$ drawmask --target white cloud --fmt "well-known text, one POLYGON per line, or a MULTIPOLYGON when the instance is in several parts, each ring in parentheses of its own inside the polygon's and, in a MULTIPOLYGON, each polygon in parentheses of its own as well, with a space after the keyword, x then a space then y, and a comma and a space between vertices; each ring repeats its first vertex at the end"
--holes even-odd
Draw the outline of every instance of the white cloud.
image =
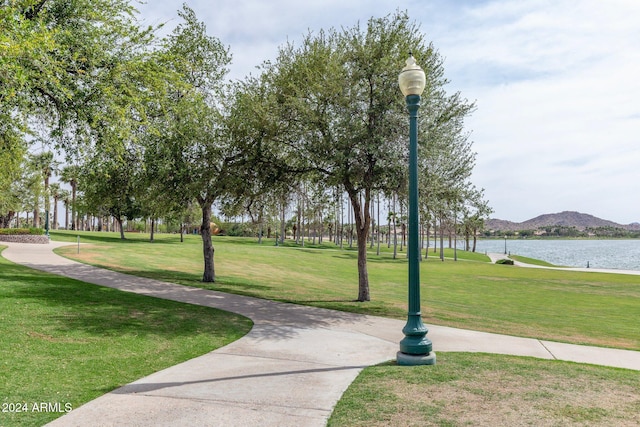
POLYGON ((474 132, 475 148, 479 153, 475 176, 485 188, 498 217, 523 221, 538 214, 563 210, 580 210, 620 222, 639 221, 640 206, 628 196, 638 190, 636 166, 640 108, 635 96, 639 94, 640 48, 633 42, 638 39, 639 4, 626 2, 568 1, 553 2, 525 1, 515 5, 511 2, 494 2, 467 13, 478 22, 445 47, 453 67, 453 85, 459 75, 463 93, 478 101, 478 111, 469 123, 474 132))

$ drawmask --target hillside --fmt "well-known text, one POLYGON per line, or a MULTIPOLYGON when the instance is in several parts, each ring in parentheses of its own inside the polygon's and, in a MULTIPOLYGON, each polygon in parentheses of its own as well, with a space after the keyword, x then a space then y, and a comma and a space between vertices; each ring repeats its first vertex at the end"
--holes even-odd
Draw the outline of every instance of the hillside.
POLYGON ((634 223, 626 225, 619 224, 612 221, 606 220, 587 214, 571 211, 566 211, 558 213, 541 215, 523 222, 518 223, 499 219, 491 219, 485 222, 485 229, 489 230, 504 231, 534 230, 543 229, 546 227, 574 227, 579 230, 583 230, 587 228, 595 228, 604 227, 619 228, 627 230, 640 230, 640 223, 634 223))

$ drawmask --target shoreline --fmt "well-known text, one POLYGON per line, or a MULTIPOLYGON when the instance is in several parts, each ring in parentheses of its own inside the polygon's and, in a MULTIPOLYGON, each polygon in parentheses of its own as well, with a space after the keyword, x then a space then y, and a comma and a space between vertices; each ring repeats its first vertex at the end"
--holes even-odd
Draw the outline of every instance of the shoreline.
POLYGON ((592 269, 622 271, 640 271, 640 239, 548 239, 488 239, 479 241, 476 250, 482 253, 503 253, 518 255, 547 262, 556 266, 577 269, 581 268, 592 269))
POLYGON ((602 273, 632 275, 640 275, 640 270, 616 269, 589 268, 581 267, 565 267, 545 266, 525 263, 511 258, 511 254, 505 255, 502 253, 495 253, 487 252, 486 254, 491 260, 491 262, 495 264, 497 260, 506 259, 514 260, 514 266, 528 268, 536 268, 558 270, 569 271, 602 273))

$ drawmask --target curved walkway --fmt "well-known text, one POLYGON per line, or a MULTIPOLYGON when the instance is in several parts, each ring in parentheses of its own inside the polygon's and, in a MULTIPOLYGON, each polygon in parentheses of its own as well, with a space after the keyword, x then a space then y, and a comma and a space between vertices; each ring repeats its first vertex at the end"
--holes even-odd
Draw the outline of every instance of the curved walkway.
MULTIPOLYGON (((251 318, 255 325, 246 336, 220 349, 153 374, 104 395, 74 410, 49 424, 53 426, 249 426, 323 426, 343 392, 363 368, 395 358, 402 335, 403 321, 282 303, 188 287, 122 274, 78 263, 53 254, 52 249, 69 243, 52 242, 47 245, 9 243, 2 254, 6 259, 33 268, 95 284, 156 297, 212 307, 237 313, 251 318)), ((429 336, 436 351, 461 351, 498 353, 596 364, 640 370, 640 352, 566 344, 429 325, 429 336)))

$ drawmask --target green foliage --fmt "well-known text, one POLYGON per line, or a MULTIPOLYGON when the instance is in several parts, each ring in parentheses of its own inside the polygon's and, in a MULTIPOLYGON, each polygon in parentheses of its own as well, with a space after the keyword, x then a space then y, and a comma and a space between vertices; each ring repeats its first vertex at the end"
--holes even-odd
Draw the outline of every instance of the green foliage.
POLYGON ((79 214, 125 218, 185 218, 195 199, 200 207, 206 280, 213 280, 213 252, 207 232, 213 203, 230 215, 248 211, 254 223, 264 225, 292 200, 291 189, 306 179, 318 189, 307 207, 311 215, 322 218, 328 188, 346 192, 352 205, 359 252, 358 300, 369 301, 366 246, 372 222, 370 211, 374 194, 402 193, 405 185, 407 113, 396 79, 409 52, 413 53, 427 73, 428 87, 423 97, 421 151, 424 180, 423 211, 425 219, 434 211, 441 223, 455 215, 463 217, 466 236, 472 235, 489 211, 481 193, 467 183, 475 158, 463 128, 463 120, 475 107, 460 96, 446 94, 443 60, 417 24, 402 12, 368 20, 366 24, 308 34, 300 46, 284 45, 274 63, 264 63, 261 75, 231 84, 225 81, 231 59, 230 49, 212 35, 186 4, 178 13, 181 21, 166 38, 157 39, 153 28, 142 28, 129 0, 24 0, 4 2, 0 15, 0 208, 0 225, 7 224, 19 209, 38 211, 43 194, 48 208, 48 178, 54 168, 43 170, 44 192, 34 185, 23 185, 25 195, 14 187, 19 166, 27 148, 27 134, 65 152, 67 160, 81 166, 81 175, 62 177, 71 184, 74 227, 79 214))
POLYGON ((514 265, 514 260, 510 259, 500 259, 495 262, 495 264, 504 265, 514 265))
POLYGON ((29 228, 0 228, 0 235, 43 235, 45 232, 45 230, 41 228, 36 228, 33 227, 29 228))
POLYGON ((519 230, 515 231, 511 230, 506 231, 500 230, 485 231, 484 235, 488 237, 516 236, 520 238, 525 238, 529 237, 538 238, 554 238, 558 237, 571 238, 640 238, 640 230, 627 229, 622 227, 606 226, 578 228, 574 226, 546 226, 541 227, 536 230, 519 230))
POLYGON ((134 15, 135 10, 128 0, 52 0, 42 1, 22 0, 2 3, 0 10, 0 210, 1 226, 16 210, 27 209, 37 211, 39 199, 45 195, 45 209, 48 205, 47 183, 55 168, 42 169, 45 185, 44 194, 19 183, 25 180, 18 173, 28 147, 27 140, 46 141, 49 146, 64 150, 68 157, 80 157, 98 146, 98 151, 107 147, 110 154, 117 158, 122 144, 135 138, 141 124, 146 122, 146 107, 154 95, 152 89, 162 73, 155 61, 147 61, 152 34, 151 29, 140 29, 134 15))
POLYGON ((141 207, 137 197, 141 188, 137 186, 139 174, 139 163, 134 152, 128 151, 118 157, 106 151, 100 151, 95 154, 91 161, 84 164, 80 171, 82 177, 79 188, 84 194, 84 201, 90 208, 92 212, 102 215, 109 215, 115 218, 121 226, 124 220, 138 218, 141 212, 141 207))
MULTIPOLYGON (((38 122, 45 124, 59 146, 73 152, 77 152, 77 143, 83 141, 94 131, 104 136, 116 127, 106 125, 118 123, 118 134, 125 134, 137 97, 128 83, 139 67, 131 67, 143 46, 150 41, 150 31, 139 29, 133 15, 134 9, 127 0, 51 0, 42 2, 16 1, 2 6, 0 14, 0 89, 0 105, 8 107, 25 127, 27 123, 38 122)), ((0 120, 4 116, 0 110, 0 120)))
MULTIPOLYGON (((26 144, 22 142, 14 130, 7 129, 3 129, 2 119, 0 117, 0 216, 12 211, 14 212, 20 210, 21 200, 17 183, 22 179, 22 171, 21 167, 26 155, 26 144)), ((0 222, 0 225, 7 225, 0 222)))
POLYGON ((428 116, 433 109, 438 114, 431 120, 443 126, 453 120, 459 121, 469 110, 461 100, 453 106, 442 98, 444 84, 442 60, 432 45, 428 45, 418 25, 402 12, 381 18, 371 18, 364 29, 358 25, 340 30, 332 29, 308 35, 299 48, 289 44, 281 48, 277 61, 265 64, 265 84, 270 93, 258 108, 258 116, 264 116, 263 109, 269 109, 268 122, 279 124, 275 129, 268 124, 262 127, 266 139, 277 147, 274 152, 285 153, 287 166, 291 169, 310 174, 309 179, 321 183, 327 188, 338 187, 347 193, 354 212, 359 252, 358 301, 366 301, 370 299, 366 255, 367 236, 371 225, 370 208, 374 192, 379 191, 390 194, 405 186, 407 118, 406 108, 397 84, 398 74, 411 50, 426 72, 428 88, 424 96, 426 105, 445 105, 438 110, 431 108, 425 110, 428 116))
POLYGON ((200 231, 202 237, 204 260, 203 282, 215 281, 214 250, 211 242, 210 227, 212 205, 237 185, 242 183, 236 162, 237 149, 223 129, 221 108, 225 86, 223 80, 232 57, 217 38, 208 35, 204 24, 198 21, 193 11, 185 4, 179 14, 184 21, 163 41, 163 49, 158 55, 159 63, 171 73, 173 78, 167 82, 167 88, 159 100, 164 111, 154 122, 158 130, 157 135, 148 135, 144 142, 145 163, 148 168, 147 182, 153 182, 149 189, 169 206, 168 212, 186 208, 189 202, 195 199, 200 207, 202 216, 200 231))
POLYGON ((252 226, 248 224, 232 223, 222 223, 222 234, 227 236, 238 237, 250 237, 256 235, 255 231, 252 226))

